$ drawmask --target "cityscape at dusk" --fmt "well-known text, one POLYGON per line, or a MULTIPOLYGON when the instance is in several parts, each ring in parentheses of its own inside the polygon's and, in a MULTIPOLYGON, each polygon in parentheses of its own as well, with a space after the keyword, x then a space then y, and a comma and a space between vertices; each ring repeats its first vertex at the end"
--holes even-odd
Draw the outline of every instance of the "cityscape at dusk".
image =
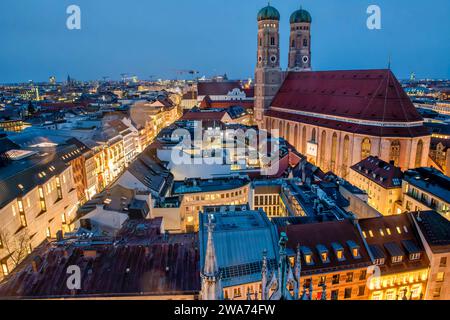
POLYGON ((276 303, 285 300, 450 300, 450 33, 450 1, 327 0, 319 1, 156 0, 139 2, 74 0, 6 1, 0 4, 1 49, 0 62, 0 300, 44 299, 73 300, 171 300, 168 313, 174 316, 214 317, 234 315, 278 316, 290 308, 276 303), (173 301, 195 300, 190 306, 173 301), (206 301, 225 301, 215 307, 206 301))

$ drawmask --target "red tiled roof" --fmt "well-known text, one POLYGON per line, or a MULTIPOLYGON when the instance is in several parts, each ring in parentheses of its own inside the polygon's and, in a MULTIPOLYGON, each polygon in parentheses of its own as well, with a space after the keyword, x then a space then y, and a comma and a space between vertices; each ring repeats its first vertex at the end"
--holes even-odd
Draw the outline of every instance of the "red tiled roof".
POLYGON ((390 70, 350 70, 348 71, 293 72, 288 73, 285 81, 272 102, 271 106, 290 110, 310 112, 321 114, 364 120, 394 122, 411 122, 423 120, 393 74, 390 70))
POLYGON ((363 125, 345 122, 302 115, 291 114, 283 112, 269 110, 264 114, 269 117, 299 122, 316 126, 319 126, 352 133, 369 135, 374 136, 397 137, 413 137, 426 136, 430 135, 429 131, 425 126, 411 127, 412 128, 404 127, 386 127, 363 125))
POLYGON ((352 166, 351 169, 366 177, 380 185, 386 188, 401 188, 401 179, 403 178, 403 174, 400 168, 399 168, 394 165, 381 160, 378 157, 370 156, 358 163, 352 166), (381 182, 380 177, 382 180, 381 182))
POLYGON ((197 87, 198 87, 198 96, 213 95, 226 95, 231 91, 236 88, 238 88, 242 90, 240 81, 223 81, 219 82, 199 82, 197 87))

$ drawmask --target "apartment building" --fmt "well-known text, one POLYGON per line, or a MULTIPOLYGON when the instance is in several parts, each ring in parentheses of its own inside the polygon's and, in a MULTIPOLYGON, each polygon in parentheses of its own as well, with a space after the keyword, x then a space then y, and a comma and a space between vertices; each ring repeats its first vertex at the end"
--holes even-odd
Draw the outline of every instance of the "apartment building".
POLYGON ((374 156, 370 156, 350 167, 349 178, 348 177, 349 182, 367 193, 368 197, 368 204, 384 215, 389 215, 401 213, 396 211, 396 205, 402 200, 402 180, 403 174, 400 168, 395 166, 393 163, 388 163, 374 156))
POLYGON ((6 276, 35 248, 48 238, 54 238, 60 230, 66 232, 72 230, 72 223, 76 217, 76 211, 78 207, 78 200, 76 187, 74 180, 72 167, 61 159, 73 146, 61 146, 53 149, 37 150, 9 150, 12 161, 7 166, 0 168, 0 221, 0 259, 2 270, 0 277, 6 276))
POLYGON ((417 168, 405 172, 403 183, 402 185, 403 199, 402 205, 404 211, 427 211, 434 210, 450 221, 450 177, 446 176, 436 169, 430 168, 417 168))

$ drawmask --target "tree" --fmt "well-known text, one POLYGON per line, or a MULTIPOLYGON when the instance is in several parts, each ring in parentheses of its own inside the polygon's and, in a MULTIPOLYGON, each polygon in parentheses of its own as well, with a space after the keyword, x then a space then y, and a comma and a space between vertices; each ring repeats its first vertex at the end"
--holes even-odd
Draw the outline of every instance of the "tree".
POLYGON ((8 231, 1 229, 0 234, 1 244, 3 248, 7 252, 9 257, 12 261, 14 265, 14 268, 18 266, 23 259, 29 254, 30 244, 30 237, 27 230, 23 230, 19 232, 16 236, 12 236, 8 231))

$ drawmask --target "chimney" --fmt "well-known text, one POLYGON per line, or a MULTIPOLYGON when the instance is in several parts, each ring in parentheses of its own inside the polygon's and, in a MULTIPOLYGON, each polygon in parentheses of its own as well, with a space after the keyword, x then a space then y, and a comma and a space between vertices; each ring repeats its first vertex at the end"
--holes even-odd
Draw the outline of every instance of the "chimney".
POLYGON ((58 242, 62 241, 63 239, 63 235, 62 230, 58 230, 56 234, 56 238, 58 242))

